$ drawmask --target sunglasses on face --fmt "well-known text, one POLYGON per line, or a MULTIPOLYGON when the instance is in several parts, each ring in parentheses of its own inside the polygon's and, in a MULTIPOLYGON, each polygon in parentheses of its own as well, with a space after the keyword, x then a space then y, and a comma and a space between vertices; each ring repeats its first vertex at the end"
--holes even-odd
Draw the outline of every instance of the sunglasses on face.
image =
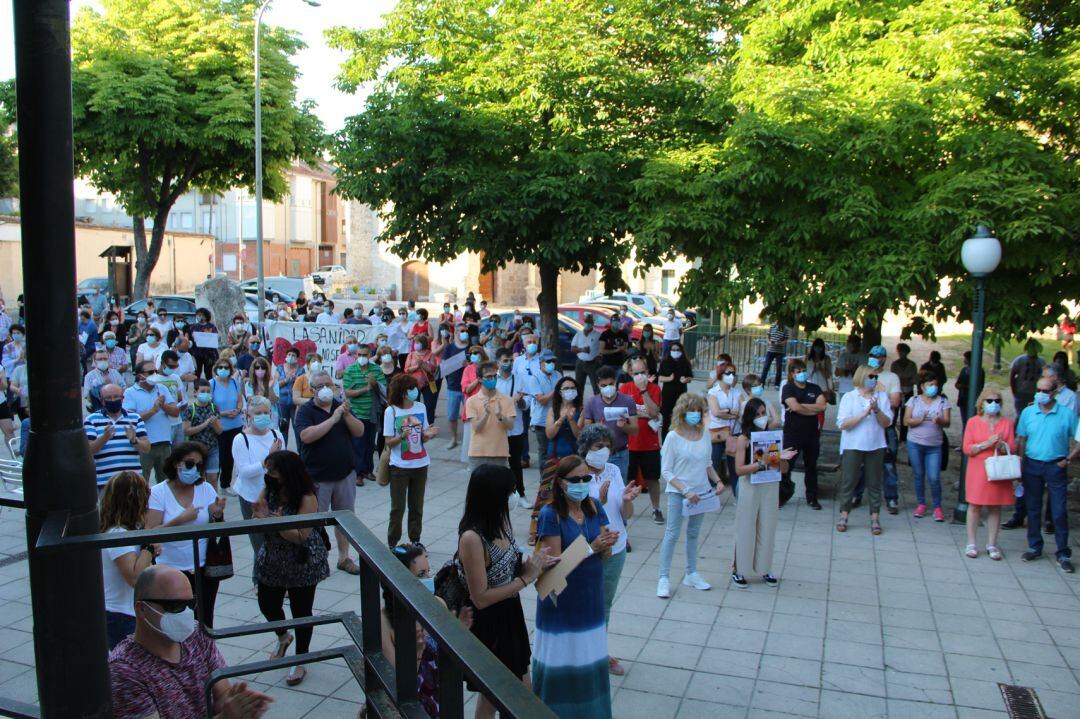
POLYGON ((589 482, 591 479, 591 475, 587 474, 576 476, 569 476, 562 478, 567 482, 572 484, 589 482))
POLYGON ((876 380, 878 379, 878 375, 874 374, 872 374, 867 376, 867 378, 871 380, 876 380))
POLYGON ((182 464, 188 470, 196 468, 201 472, 203 469, 204 464, 200 461, 188 460, 183 460, 182 464))
POLYGON ((141 601, 155 604, 160 606, 163 613, 170 614, 178 614, 188 609, 195 610, 195 599, 158 599, 148 598, 141 601))

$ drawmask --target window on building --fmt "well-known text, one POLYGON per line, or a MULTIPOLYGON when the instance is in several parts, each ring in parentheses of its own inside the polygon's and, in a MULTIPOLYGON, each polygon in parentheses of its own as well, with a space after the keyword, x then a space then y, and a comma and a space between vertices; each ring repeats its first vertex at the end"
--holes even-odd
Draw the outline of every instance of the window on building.
POLYGON ((663 269, 661 272, 661 293, 665 295, 671 294, 675 289, 677 285, 675 281, 675 270, 669 269, 663 269))
POLYGON ((194 229, 194 217, 193 213, 187 212, 179 214, 180 227, 183 229, 194 229))

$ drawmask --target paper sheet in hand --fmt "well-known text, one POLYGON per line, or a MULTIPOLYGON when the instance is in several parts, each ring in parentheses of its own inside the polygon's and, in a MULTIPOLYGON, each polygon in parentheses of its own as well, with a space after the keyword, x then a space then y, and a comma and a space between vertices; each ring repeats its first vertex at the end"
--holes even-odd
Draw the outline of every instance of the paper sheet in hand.
POLYGON ((448 358, 440 361, 439 370, 439 375, 444 378, 462 369, 466 362, 467 352, 460 352, 448 358))
POLYGON ((557 597, 567 586, 566 577, 586 558, 593 552, 583 536, 579 535, 562 553, 560 561, 540 577, 536 583, 536 590, 541 601, 550 595, 553 603, 557 604, 557 597))
POLYGON ((720 498, 715 492, 711 490, 700 496, 698 503, 692 506, 687 498, 683 500, 682 514, 685 516, 692 516, 709 512, 719 511, 720 505, 720 498))
POLYGON ((751 432, 751 462, 762 461, 767 465, 768 469, 750 475, 751 484, 759 484, 781 481, 780 462, 780 452, 782 448, 783 434, 782 430, 772 430, 774 431, 751 432))
POLYGON ((195 346, 199 348, 214 349, 219 349, 219 334, 212 332, 193 332, 192 335, 195 342, 195 346))
POLYGON ((629 412, 628 408, 620 406, 615 407, 604 407, 604 417, 605 421, 616 421, 621 418, 629 418, 629 412))

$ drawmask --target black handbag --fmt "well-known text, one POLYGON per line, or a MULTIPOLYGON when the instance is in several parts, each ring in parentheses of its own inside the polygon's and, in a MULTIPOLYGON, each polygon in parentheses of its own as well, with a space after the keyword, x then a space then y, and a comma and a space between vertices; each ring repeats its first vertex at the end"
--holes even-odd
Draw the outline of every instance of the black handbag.
POLYGON ((234 574, 233 561, 229 536, 209 537, 206 551, 203 569, 204 576, 220 580, 231 578, 234 574))

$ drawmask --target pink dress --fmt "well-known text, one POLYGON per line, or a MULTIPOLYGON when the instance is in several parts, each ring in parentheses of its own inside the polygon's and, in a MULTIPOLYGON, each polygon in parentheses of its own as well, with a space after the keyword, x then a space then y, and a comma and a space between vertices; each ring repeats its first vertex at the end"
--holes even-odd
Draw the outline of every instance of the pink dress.
MULTIPOLYGON (((985 442, 992 433, 988 423, 983 415, 975 415, 969 419, 963 437, 963 450, 968 457, 966 480, 966 497, 970 503, 981 506, 1005 506, 1014 504, 1013 481, 988 481, 985 468, 985 460, 994 454, 994 448, 989 448, 977 453, 973 452, 973 445, 985 442)), ((1008 446, 1011 452, 1016 452, 1016 443, 1012 420, 1000 416, 994 429, 1008 446)))

